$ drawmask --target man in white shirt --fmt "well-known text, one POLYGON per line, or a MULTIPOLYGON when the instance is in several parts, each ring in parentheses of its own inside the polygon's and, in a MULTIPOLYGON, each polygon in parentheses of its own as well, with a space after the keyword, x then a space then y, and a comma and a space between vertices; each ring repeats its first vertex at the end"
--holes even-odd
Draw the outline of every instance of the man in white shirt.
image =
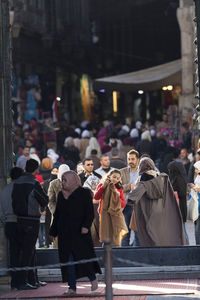
POLYGON ((110 167, 110 159, 108 155, 107 154, 103 154, 100 159, 101 167, 95 170, 96 174, 97 173, 103 177, 106 175, 107 175, 108 172, 114 168, 110 167))
MULTIPOLYGON (((134 189, 136 181, 137 181, 139 175, 138 170, 139 158, 139 154, 135 149, 131 150, 127 153, 127 159, 128 167, 124 168, 120 170, 121 174, 123 190, 126 201, 128 200, 127 197, 129 192, 134 189)), ((127 227, 128 227, 129 231, 125 236, 122 241, 122 246, 129 246, 130 244, 131 229, 129 227, 131 219, 132 214, 132 210, 133 210, 131 206, 126 206, 123 211, 127 227)), ((139 240, 137 234, 137 232, 135 232, 135 237, 133 245, 135 246, 139 246, 139 240)))

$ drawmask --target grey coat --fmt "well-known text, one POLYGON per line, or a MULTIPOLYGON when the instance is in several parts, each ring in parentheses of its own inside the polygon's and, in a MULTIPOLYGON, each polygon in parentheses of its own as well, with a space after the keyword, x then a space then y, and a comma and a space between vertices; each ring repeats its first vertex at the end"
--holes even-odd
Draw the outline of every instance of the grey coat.
POLYGON ((168 175, 163 173, 158 176, 150 180, 146 181, 139 182, 134 190, 129 193, 128 197, 130 202, 134 203, 134 207, 136 223, 138 231, 140 241, 142 246, 169 246, 186 245, 187 243, 184 232, 182 218, 180 210, 175 197, 174 192, 169 180, 168 175))

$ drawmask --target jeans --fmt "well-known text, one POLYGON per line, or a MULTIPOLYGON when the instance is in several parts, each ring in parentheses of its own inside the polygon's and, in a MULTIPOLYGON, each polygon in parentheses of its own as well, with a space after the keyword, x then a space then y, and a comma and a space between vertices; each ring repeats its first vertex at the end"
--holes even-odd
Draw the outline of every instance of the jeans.
MULTIPOLYGON (((31 267, 35 265, 35 245, 37 240, 39 229, 39 219, 38 221, 28 220, 18 220, 19 232, 19 236, 18 234, 20 244, 19 265, 21 267, 29 266, 31 267)), ((35 272, 36 271, 33 270, 29 271, 18 271, 18 277, 19 285, 22 285, 28 282, 34 282, 35 280, 35 272)))
POLYGON ((131 229, 129 227, 132 214, 132 212, 133 208, 130 206, 126 205, 126 206, 123 211, 124 216, 125 220, 128 230, 128 232, 122 240, 122 244, 120 245, 124 246, 128 246, 130 245, 130 241, 131 229))
POLYGON ((134 231, 135 237, 134 236, 133 246, 141 246, 139 239, 139 237, 138 232, 134 231))
POLYGON ((45 224, 46 223, 40 223, 39 233, 38 235, 39 243, 39 247, 41 247, 45 246, 46 239, 45 224))
MULTIPOLYGON (((18 267, 19 265, 19 264, 20 244, 18 234, 18 226, 17 222, 7 222, 5 225, 5 234, 9 242, 9 266, 12 267, 18 267)), ((18 287, 19 283, 19 279, 18 272, 14 271, 12 271, 11 273, 10 271, 11 279, 11 288, 18 287)))
MULTIPOLYGON (((68 267, 69 276, 68 281, 69 288, 75 291, 76 291, 76 280, 75 265, 72 265, 68 267)), ((88 277, 90 281, 94 281, 96 279, 96 275, 93 273, 92 275, 88 276, 88 277)), ((70 253, 69 258, 69 262, 73 262, 74 261, 72 253, 70 253)))

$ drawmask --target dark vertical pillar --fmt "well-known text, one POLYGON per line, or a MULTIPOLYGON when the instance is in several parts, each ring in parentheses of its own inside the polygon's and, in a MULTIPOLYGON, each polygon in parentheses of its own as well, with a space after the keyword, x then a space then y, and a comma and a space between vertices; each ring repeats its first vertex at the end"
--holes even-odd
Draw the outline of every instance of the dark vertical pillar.
MULTIPOLYGON (((11 99, 11 50, 10 39, 9 4, 9 0, 1 0, 0 5, 0 190, 7 182, 9 171, 12 165, 12 122, 11 99)), ((0 267, 5 266, 6 262, 6 244, 3 229, 4 228, 0 227, 0 267)))

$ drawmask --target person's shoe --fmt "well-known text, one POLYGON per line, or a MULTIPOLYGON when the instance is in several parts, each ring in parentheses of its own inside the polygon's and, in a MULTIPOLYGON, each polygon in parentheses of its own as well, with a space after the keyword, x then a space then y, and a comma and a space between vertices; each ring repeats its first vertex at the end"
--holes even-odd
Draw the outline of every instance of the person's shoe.
POLYGON ((70 288, 68 290, 63 293, 63 295, 70 295, 71 296, 76 294, 76 290, 74 290, 70 288))
POLYGON ((18 287, 18 290, 28 290, 37 289, 38 287, 34 285, 32 285, 28 283, 21 285, 18 287))
POLYGON ((96 279, 92 281, 91 282, 91 291, 96 291, 94 290, 98 289, 98 280, 96 279))
POLYGON ((38 287, 42 286, 46 286, 47 284, 47 282, 42 281, 38 281, 38 283, 37 281, 35 285, 38 287))
POLYGON ((12 284, 11 289, 11 290, 18 289, 18 287, 17 286, 13 286, 12 284))

